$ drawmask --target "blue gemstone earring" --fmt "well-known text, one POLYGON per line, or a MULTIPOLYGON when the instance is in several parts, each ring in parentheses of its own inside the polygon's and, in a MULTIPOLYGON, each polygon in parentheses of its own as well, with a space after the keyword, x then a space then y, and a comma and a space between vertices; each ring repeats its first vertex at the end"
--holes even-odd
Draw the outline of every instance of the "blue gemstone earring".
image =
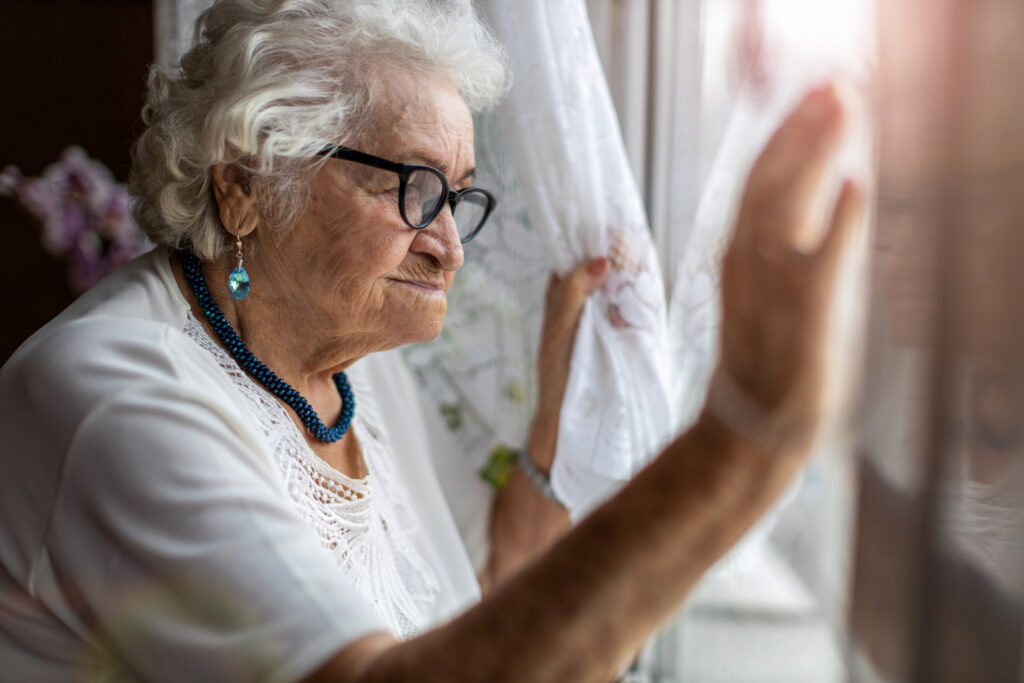
POLYGON ((236 232, 237 267, 230 273, 228 285, 231 296, 237 300, 243 299, 249 294, 250 288, 250 278, 243 266, 243 257, 242 244, 240 236, 236 232))

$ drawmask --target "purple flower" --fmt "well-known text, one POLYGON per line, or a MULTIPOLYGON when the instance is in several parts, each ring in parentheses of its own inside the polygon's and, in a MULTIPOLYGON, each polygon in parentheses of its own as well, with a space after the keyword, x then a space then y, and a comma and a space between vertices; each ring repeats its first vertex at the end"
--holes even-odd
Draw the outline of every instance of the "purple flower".
POLYGON ((131 219, 127 191, 103 164, 90 158, 80 147, 69 147, 62 152, 57 162, 47 167, 39 178, 25 178, 16 167, 7 167, 0 175, 0 196, 14 196, 41 223, 41 243, 50 254, 68 262, 70 280, 76 292, 84 291, 117 266, 150 249, 152 245, 131 219))

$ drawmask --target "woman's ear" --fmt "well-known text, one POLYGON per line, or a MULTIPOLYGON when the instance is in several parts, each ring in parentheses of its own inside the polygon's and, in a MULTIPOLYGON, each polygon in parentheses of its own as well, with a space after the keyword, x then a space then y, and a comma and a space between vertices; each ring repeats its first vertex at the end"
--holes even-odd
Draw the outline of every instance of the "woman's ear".
POLYGON ((222 163, 212 167, 211 171, 214 193, 222 223, 227 231, 233 236, 241 237, 249 234, 257 227, 259 220, 256 198, 252 191, 249 176, 245 170, 236 164, 222 163))

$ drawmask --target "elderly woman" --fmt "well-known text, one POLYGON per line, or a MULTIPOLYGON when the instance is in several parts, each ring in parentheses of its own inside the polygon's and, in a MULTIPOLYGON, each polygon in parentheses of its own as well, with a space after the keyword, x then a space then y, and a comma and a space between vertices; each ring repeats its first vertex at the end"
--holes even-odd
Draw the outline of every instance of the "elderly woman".
MULTIPOLYGON (((437 336, 446 315, 446 294, 463 259, 463 245, 483 227, 495 198, 474 186, 472 111, 494 102, 506 83, 501 51, 464 3, 410 3, 345 0, 221 0, 202 17, 199 40, 176 71, 153 70, 133 174, 137 220, 160 247, 110 276, 24 344, 2 370, 0 430, 0 659, 10 680, 609 681, 706 568, 742 534, 798 468, 814 429, 822 373, 821 338, 835 264, 862 202, 851 185, 842 192, 826 235, 809 247, 810 205, 842 128, 843 108, 830 85, 810 94, 771 141, 752 173, 724 271, 724 338, 713 407, 617 496, 555 542, 566 517, 518 474, 496 507, 494 589, 483 598, 431 469, 404 375, 372 353, 437 336)), ((599 258, 556 282, 549 293, 542 351, 542 395, 530 442, 536 466, 549 467, 577 318, 587 294, 601 284, 609 266, 599 258)))

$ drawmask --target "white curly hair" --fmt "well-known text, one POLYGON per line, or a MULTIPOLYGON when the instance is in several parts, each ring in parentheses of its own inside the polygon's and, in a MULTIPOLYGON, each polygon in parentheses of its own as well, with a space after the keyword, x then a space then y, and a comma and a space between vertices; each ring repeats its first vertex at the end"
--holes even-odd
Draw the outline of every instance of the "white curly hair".
POLYGON ((266 190, 260 195, 274 200, 260 203, 261 217, 271 225, 289 225, 306 206, 309 175, 327 159, 316 154, 328 143, 350 144, 369 123, 376 106, 387 96, 387 74, 396 68, 445 78, 453 83, 472 112, 494 104, 509 86, 505 52, 466 0, 219 0, 197 20, 195 42, 176 68, 152 67, 143 119, 146 128, 134 145, 130 183, 135 221, 155 243, 178 248, 189 242, 200 260, 216 260, 229 244, 211 188, 211 167, 223 163, 237 163, 266 190))

